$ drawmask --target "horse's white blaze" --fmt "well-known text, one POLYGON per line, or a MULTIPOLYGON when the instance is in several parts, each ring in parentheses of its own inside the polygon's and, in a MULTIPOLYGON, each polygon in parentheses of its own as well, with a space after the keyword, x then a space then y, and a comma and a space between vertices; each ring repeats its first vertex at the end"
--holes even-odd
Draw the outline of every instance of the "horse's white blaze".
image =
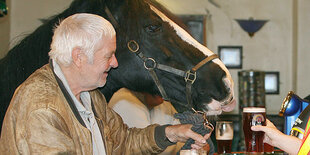
MULTIPOLYGON (((164 14, 156 8, 154 6, 150 5, 151 10, 152 10, 164 21, 168 22, 174 29, 179 37, 186 42, 192 45, 198 49, 202 52, 207 56, 214 54, 213 52, 206 47, 201 44, 196 40, 188 33, 182 28, 170 19, 164 14)), ((227 85, 231 90, 232 93, 233 91, 233 81, 231 76, 228 70, 224 64, 218 59, 214 59, 213 62, 217 64, 225 71, 227 76, 225 81, 228 82, 227 85)))
POLYGON ((206 55, 209 56, 213 54, 213 52, 209 50, 209 49, 202 45, 197 41, 188 33, 178 25, 170 19, 164 14, 156 8, 154 6, 150 5, 151 10, 152 10, 164 21, 169 23, 175 30, 178 36, 183 40, 188 43, 192 45, 201 51, 206 55))

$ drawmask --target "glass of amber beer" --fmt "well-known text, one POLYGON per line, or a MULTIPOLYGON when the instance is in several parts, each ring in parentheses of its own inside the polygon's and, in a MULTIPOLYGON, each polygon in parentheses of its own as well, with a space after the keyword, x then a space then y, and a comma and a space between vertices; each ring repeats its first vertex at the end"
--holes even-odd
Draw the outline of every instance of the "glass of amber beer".
POLYGON ((233 138, 233 123, 230 121, 217 121, 216 124, 216 137, 218 154, 229 153, 231 153, 232 142, 233 138))
POLYGON ((246 107, 244 108, 243 109, 243 128, 245 140, 246 150, 246 152, 264 152, 264 146, 263 142, 264 136, 264 132, 260 131, 253 131, 251 130, 251 126, 262 125, 262 126, 266 126, 266 112, 265 108, 257 107, 246 107))

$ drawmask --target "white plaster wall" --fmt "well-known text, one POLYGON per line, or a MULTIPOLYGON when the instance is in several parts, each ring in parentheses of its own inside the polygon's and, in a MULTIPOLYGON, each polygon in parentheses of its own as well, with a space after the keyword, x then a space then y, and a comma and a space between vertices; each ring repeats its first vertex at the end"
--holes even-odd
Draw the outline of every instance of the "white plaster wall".
MULTIPOLYGON (((216 53, 219 45, 239 45, 243 46, 243 70, 248 70, 250 69, 266 71, 280 71, 280 95, 266 95, 266 99, 267 113, 272 114, 277 114, 281 104, 288 91, 292 89, 292 60, 290 59, 292 55, 292 0, 225 0, 220 0, 214 1, 221 7, 217 7, 206 0, 196 0, 192 1, 184 0, 159 0, 159 2, 170 9, 173 13, 180 14, 199 14, 206 15, 208 10, 212 18, 208 18, 207 25, 207 46, 216 53), (255 19, 265 19, 269 20, 262 29, 255 34, 251 39, 246 32, 245 33, 234 19, 247 19, 252 16, 255 19)), ((230 69, 233 78, 235 82, 235 93, 238 98, 238 72, 241 69, 230 69)), ((239 108, 236 108, 232 113, 237 113, 239 108)))
POLYGON ((29 34, 35 30, 41 23, 38 19, 43 19, 59 13, 63 10, 68 7, 72 0, 11 0, 11 18, 10 43, 10 47, 12 47, 28 34, 29 34))
MULTIPOLYGON (((10 22, 10 9, 8 12, 8 15, 4 16, 5 17, 0 18, 0 59, 5 56, 6 53, 8 49, 9 45, 9 38, 10 22)), ((6 2, 9 8, 10 8, 10 4, 8 0, 6 2)))
POLYGON ((309 64, 310 58, 310 7, 310 1, 308 0, 299 0, 298 3, 298 51, 297 56, 298 60, 297 65, 298 70, 297 75, 297 89, 296 93, 301 97, 304 97, 310 94, 310 62, 309 64))

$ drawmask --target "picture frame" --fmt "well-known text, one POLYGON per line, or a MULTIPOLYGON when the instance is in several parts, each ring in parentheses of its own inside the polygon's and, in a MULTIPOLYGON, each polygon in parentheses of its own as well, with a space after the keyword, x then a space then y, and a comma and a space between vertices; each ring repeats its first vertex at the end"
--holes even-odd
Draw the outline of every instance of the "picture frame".
POLYGON ((7 16, 8 12, 8 7, 6 1, 7 0, 0 0, 0 19, 6 16, 7 16))
POLYGON ((218 46, 218 55, 221 60, 225 65, 228 69, 242 69, 242 46, 218 46))
POLYGON ((185 26, 187 30, 192 36, 195 39, 203 45, 206 46, 206 16, 204 15, 180 15, 178 16, 185 25, 185 26))
POLYGON ((279 94, 280 90, 279 92, 279 72, 275 71, 269 72, 270 71, 266 72, 265 73, 265 79, 264 77, 265 85, 265 94, 279 94))

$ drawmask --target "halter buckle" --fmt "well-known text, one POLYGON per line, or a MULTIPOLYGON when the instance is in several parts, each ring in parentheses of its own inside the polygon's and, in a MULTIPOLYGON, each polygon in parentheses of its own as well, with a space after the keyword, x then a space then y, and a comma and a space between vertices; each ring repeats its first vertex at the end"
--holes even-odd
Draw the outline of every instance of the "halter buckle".
POLYGON ((132 52, 135 53, 139 50, 139 44, 134 40, 130 40, 127 44, 128 49, 132 52))
POLYGON ((196 79, 196 72, 193 72, 192 74, 191 70, 188 70, 185 74, 185 78, 184 76, 185 82, 191 82, 192 85, 195 81, 196 79))

